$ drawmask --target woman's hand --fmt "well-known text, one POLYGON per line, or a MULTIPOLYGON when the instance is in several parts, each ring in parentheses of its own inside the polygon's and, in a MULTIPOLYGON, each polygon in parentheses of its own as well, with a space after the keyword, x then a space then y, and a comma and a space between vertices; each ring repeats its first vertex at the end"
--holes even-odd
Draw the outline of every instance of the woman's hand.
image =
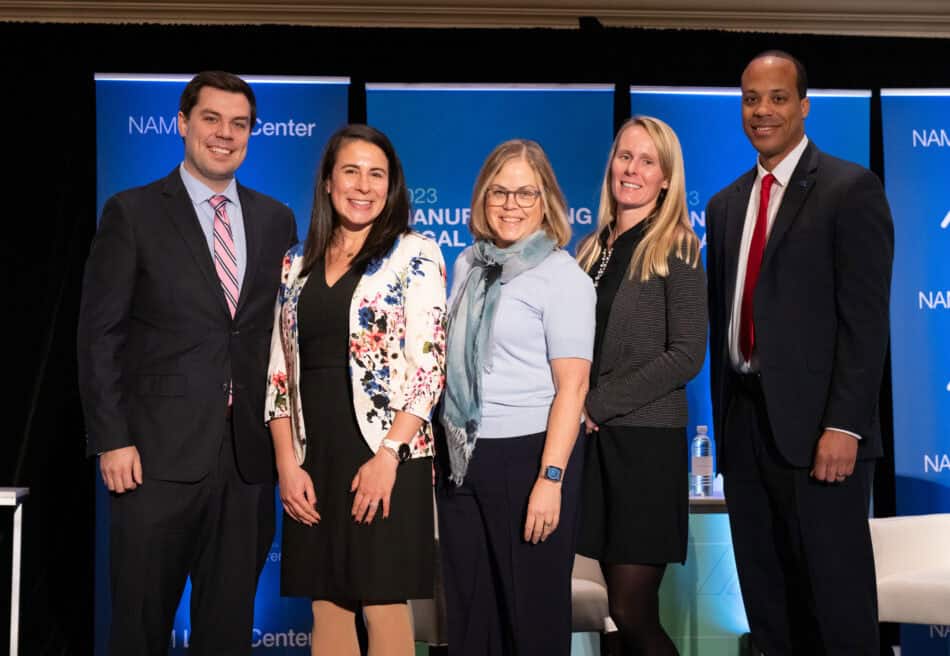
POLYGON ((551 481, 539 478, 535 483, 529 498, 524 534, 524 540, 536 544, 540 541, 545 541, 556 529, 559 523, 561 499, 561 484, 551 481))
POLYGON ((316 496, 312 481, 308 473, 294 462, 278 468, 279 486, 281 501, 286 512, 295 520, 309 526, 319 523, 321 518, 316 509, 316 496))
POLYGON ((351 492, 355 492, 354 500, 351 513, 357 523, 371 523, 376 516, 381 502, 383 513, 383 519, 388 518, 390 507, 390 496, 395 482, 397 469, 399 464, 397 458, 385 448, 381 447, 377 453, 359 468, 351 483, 351 492))
POLYGON ((590 417, 589 413, 585 407, 583 411, 583 416, 585 431, 586 434, 589 435, 593 432, 599 431, 599 427, 590 417))

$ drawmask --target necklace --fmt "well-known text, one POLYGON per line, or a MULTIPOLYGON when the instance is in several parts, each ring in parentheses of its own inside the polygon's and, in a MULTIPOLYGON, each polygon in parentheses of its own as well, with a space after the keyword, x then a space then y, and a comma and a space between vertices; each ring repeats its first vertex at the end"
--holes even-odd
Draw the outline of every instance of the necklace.
POLYGON ((594 287, 597 288, 600 280, 604 274, 612 254, 613 248, 612 246, 608 247, 603 247, 598 268, 593 280, 594 287))

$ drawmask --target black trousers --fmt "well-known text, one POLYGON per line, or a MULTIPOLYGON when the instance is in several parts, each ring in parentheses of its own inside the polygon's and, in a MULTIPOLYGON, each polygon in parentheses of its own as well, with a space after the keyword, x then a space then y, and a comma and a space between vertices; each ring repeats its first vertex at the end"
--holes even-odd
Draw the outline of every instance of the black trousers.
POLYGON ((148 463, 143 463, 144 483, 133 491, 111 497, 111 547, 112 615, 110 649, 112 656, 167 655, 174 618, 188 575, 192 578, 190 650, 192 654, 250 655, 255 591, 258 579, 274 535, 274 485, 244 483, 236 467, 231 421, 227 422, 216 469, 199 482, 185 483, 148 479, 148 463))
POLYGON ((779 455, 770 426, 758 377, 736 375, 736 392, 727 411, 725 426, 725 460, 722 465, 739 581, 754 643, 768 656, 798 655, 807 656, 877 656, 879 648, 875 573, 868 521, 868 512, 874 461, 858 461, 853 475, 841 483, 831 484, 815 481, 807 469, 792 467, 779 455))
POLYGON ((447 609, 449 653, 455 656, 541 655, 548 656, 568 655, 571 641, 571 581, 576 539, 576 528, 582 470, 582 446, 579 438, 564 474, 559 527, 546 541, 532 544, 523 540, 528 498, 539 473, 545 433, 522 437, 478 440, 463 486, 456 487, 451 481, 440 484, 437 494, 439 525, 447 609))

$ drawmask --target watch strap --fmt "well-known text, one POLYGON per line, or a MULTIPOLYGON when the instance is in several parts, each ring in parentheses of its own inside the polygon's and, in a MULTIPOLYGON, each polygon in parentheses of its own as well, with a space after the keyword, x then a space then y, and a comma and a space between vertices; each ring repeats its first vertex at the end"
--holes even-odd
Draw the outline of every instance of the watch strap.
POLYGON ((381 447, 388 449, 396 458, 398 462, 402 463, 408 461, 411 456, 411 451, 409 446, 407 443, 387 438, 384 438, 381 443, 381 447))

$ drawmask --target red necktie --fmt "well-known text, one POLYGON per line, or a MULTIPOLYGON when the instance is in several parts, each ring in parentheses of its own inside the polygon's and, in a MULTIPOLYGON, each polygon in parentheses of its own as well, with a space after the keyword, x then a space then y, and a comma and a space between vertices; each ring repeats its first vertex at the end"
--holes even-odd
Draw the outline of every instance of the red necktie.
POLYGON ((762 178, 760 196, 756 222, 749 250, 743 292, 740 321, 739 345, 744 361, 748 362, 751 358, 755 342, 753 308, 754 293, 759 275, 766 242, 768 223, 768 207, 771 187, 776 178, 770 173, 762 178))

